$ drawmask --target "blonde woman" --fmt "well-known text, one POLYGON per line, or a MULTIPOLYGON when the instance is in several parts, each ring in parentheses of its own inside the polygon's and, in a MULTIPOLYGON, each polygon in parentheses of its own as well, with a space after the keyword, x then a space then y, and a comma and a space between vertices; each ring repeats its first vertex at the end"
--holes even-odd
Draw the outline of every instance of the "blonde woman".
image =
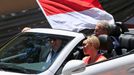
POLYGON ((101 54, 98 54, 98 52, 100 45, 99 39, 95 36, 93 35, 89 36, 86 37, 88 38, 84 40, 83 43, 84 46, 83 51, 86 56, 83 58, 83 60, 85 63, 86 64, 94 63, 97 62, 102 61, 108 59, 106 57, 101 54))

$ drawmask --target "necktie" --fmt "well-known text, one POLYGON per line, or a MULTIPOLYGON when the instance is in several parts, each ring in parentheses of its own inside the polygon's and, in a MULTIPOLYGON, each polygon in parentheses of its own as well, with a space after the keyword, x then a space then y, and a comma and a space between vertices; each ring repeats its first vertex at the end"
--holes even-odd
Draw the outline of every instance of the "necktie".
POLYGON ((51 64, 55 58, 55 54, 57 54, 52 50, 51 55, 51 59, 50 57, 51 64))

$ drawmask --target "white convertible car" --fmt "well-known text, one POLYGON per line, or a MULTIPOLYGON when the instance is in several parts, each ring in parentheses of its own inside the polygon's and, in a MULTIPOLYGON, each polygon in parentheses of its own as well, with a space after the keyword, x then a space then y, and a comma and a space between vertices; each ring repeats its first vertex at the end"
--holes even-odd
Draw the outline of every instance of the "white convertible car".
POLYGON ((0 49, 0 74, 3 75, 26 75, 30 74, 39 75, 134 75, 134 59, 133 61, 134 56, 133 52, 134 46, 133 48, 134 40, 134 34, 128 32, 120 35, 120 40, 121 46, 120 50, 123 52, 122 55, 113 55, 115 56, 109 58, 108 60, 100 62, 87 65, 85 65, 81 59, 83 58, 82 44, 81 46, 82 41, 86 38, 82 33, 78 33, 74 32, 59 30, 52 29, 38 28, 34 28, 36 29, 31 29, 25 32, 20 33, 18 34, 14 37, 6 44, 0 49), (62 49, 61 47, 58 55, 54 61, 55 62, 49 63, 45 62, 45 58, 46 59, 50 49, 50 45, 48 41, 52 38, 58 38, 62 40, 62 49))

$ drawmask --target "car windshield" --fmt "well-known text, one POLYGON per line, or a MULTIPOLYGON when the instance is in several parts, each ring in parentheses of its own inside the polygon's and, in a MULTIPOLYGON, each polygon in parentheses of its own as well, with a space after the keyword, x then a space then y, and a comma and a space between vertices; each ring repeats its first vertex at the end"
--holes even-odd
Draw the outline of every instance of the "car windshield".
POLYGON ((40 73, 48 69, 51 65, 56 59, 51 63, 46 62, 47 56, 48 56, 50 51, 51 51, 52 46, 51 45, 51 40, 55 39, 59 38, 58 39, 62 40, 62 43, 58 51, 59 51, 59 52, 58 56, 59 55, 61 50, 73 39, 72 37, 50 34, 38 33, 34 33, 26 32, 28 33, 23 33, 19 34, 16 36, 4 46, 0 49, 0 69, 7 71, 11 71, 30 74, 35 74, 40 73))

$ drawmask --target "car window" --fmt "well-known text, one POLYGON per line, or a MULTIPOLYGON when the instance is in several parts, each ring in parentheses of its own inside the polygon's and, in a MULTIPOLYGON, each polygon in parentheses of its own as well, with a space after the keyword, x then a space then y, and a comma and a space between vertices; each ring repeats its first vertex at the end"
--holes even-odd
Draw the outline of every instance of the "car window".
POLYGON ((51 65, 56 59, 56 58, 54 59, 52 63, 50 63, 46 62, 46 59, 51 49, 52 45, 50 43, 51 40, 56 38, 57 39, 63 40, 62 41, 62 43, 59 49, 59 54, 58 52, 57 56, 59 55, 61 50, 74 38, 72 37, 71 37, 59 35, 46 34, 40 33, 23 33, 21 34, 20 34, 16 36, 8 43, 0 49, 0 65, 4 65, 3 70, 13 71, 18 72, 24 73, 35 74, 40 73, 48 69, 51 65))

